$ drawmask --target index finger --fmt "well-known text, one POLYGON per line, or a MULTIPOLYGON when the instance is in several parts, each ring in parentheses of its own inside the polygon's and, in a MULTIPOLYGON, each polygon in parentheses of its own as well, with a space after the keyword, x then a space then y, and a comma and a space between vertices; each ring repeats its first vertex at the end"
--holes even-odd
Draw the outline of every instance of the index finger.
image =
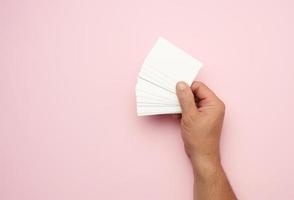
POLYGON ((211 102, 212 101, 216 101, 220 100, 218 98, 212 90, 207 87, 204 83, 198 81, 194 81, 191 86, 191 88, 195 96, 201 101, 206 100, 211 102))

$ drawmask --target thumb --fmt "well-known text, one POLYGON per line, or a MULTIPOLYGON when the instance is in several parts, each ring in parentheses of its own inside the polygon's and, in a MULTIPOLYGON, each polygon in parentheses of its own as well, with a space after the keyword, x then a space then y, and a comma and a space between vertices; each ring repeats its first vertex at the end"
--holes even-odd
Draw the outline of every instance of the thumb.
POLYGON ((197 112, 195 101, 193 93, 191 89, 187 83, 180 81, 182 82, 178 82, 176 86, 176 91, 179 102, 182 110, 182 114, 185 114, 191 112, 197 112))

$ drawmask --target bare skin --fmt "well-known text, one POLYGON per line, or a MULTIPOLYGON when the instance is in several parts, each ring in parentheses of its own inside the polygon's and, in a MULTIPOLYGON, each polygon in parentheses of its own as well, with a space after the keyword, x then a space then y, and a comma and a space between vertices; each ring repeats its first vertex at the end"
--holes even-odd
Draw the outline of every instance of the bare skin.
POLYGON ((194 200, 235 200, 237 199, 229 183, 221 164, 219 145, 220 138, 224 116, 225 110, 225 106, 223 102, 205 85, 203 83, 194 81, 190 88, 185 82, 179 82, 176 88, 178 97, 182 111, 181 124, 182 136, 184 143, 186 152, 192 163, 194 174, 194 200))

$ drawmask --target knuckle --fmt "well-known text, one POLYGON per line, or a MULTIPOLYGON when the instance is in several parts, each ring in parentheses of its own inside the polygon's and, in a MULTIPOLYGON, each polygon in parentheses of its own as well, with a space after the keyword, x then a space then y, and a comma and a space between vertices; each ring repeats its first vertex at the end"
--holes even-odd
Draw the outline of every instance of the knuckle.
POLYGON ((186 113, 183 117, 183 122, 191 124, 189 123, 191 123, 195 122, 196 118, 196 113, 194 112, 190 112, 186 113))
POLYGON ((224 102, 220 100, 219 101, 219 107, 220 111, 225 112, 226 107, 224 102))
POLYGON ((184 119, 182 119, 181 122, 181 127, 182 131, 184 131, 186 133, 190 132, 190 131, 192 127, 192 126, 191 122, 184 119))
POLYGON ((181 123, 181 127, 185 130, 188 126, 189 128, 189 125, 187 121, 183 118, 182 117, 181 123))
POLYGON ((198 83, 200 86, 204 86, 206 84, 202 83, 204 82, 198 81, 198 83))
POLYGON ((195 81, 195 83, 198 87, 202 87, 206 85, 202 82, 200 81, 195 81))

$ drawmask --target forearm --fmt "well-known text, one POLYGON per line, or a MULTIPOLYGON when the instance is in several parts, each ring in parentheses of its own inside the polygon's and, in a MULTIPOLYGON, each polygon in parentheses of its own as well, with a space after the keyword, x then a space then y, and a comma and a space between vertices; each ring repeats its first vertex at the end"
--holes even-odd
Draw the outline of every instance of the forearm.
POLYGON ((235 196, 227 178, 221 164, 219 157, 215 156, 216 157, 202 157, 192 161, 194 174, 194 200, 237 200, 236 196, 235 196))

